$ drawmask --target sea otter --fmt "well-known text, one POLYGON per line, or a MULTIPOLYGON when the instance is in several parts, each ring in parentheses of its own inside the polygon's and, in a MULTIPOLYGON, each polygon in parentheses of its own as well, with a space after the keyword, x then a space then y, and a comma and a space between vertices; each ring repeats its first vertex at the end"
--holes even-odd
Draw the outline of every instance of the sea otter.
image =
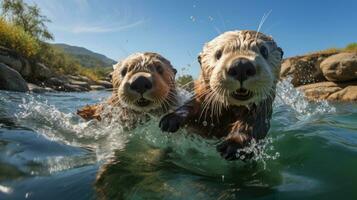
POLYGON ((167 59, 156 53, 147 52, 143 53, 136 53, 131 55, 115 65, 114 66, 114 71, 112 76, 113 88, 112 96, 104 103, 84 107, 76 113, 86 120, 94 119, 101 120, 104 118, 114 118, 127 128, 133 128, 137 122, 148 117, 147 113, 159 116, 165 113, 177 103, 177 93, 175 85, 175 78, 176 70, 167 59), (117 110, 117 112, 113 112, 113 110, 117 110))
POLYGON ((206 137, 224 138, 223 142, 218 145, 217 149, 220 153, 222 157, 228 160, 232 160, 243 158, 242 154, 237 153, 238 149, 242 148, 248 145, 252 139, 258 140, 265 137, 270 127, 270 121, 272 114, 272 104, 275 97, 275 90, 280 69, 283 52, 282 50, 271 37, 255 31, 244 30, 242 31, 231 31, 223 33, 206 44, 198 57, 201 68, 201 72, 199 77, 195 84, 195 94, 193 98, 173 112, 168 114, 162 118, 159 125, 163 132, 175 132, 181 127, 187 127, 196 133, 206 137))
MULTIPOLYGON (((158 116, 163 115, 179 103, 175 81, 175 77, 176 71, 169 61, 159 54, 146 52, 147 53, 136 53, 126 58, 114 66, 114 70, 112 78, 113 86, 113 92, 111 97, 105 102, 97 105, 87 106, 77 112, 86 120, 95 119, 102 121, 108 119, 112 122, 117 122, 126 129, 130 130, 136 127, 140 122, 144 122, 150 119, 150 115, 158 116)), ((99 170, 94 185, 99 199, 121 199, 116 190, 113 191, 116 181, 122 178, 120 169, 117 166, 126 162, 120 159, 126 155, 126 151, 130 151, 130 142, 128 142, 129 150, 121 151, 114 151, 113 156, 102 165, 99 170)), ((145 157, 149 154, 153 156, 160 153, 155 153, 146 152, 137 156, 145 157)))

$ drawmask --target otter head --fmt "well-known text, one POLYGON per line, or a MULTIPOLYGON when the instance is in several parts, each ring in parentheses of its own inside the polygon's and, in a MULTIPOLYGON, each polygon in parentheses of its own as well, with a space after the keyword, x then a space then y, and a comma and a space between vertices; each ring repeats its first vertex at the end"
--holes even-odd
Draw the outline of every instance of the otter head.
POLYGON ((209 87, 214 94, 215 98, 226 105, 248 105, 252 103, 257 103, 267 98, 274 91, 280 68, 283 51, 277 45, 272 38, 256 31, 230 31, 220 35, 205 45, 198 58, 202 69, 200 80, 205 87, 209 87))
POLYGON ((113 80, 114 96, 115 97, 114 102, 133 110, 141 112, 145 112, 163 108, 166 109, 171 105, 175 103, 174 101, 176 93, 175 86, 175 77, 176 71, 172 66, 169 61, 160 55, 155 53, 138 53, 131 55, 114 66, 113 80))

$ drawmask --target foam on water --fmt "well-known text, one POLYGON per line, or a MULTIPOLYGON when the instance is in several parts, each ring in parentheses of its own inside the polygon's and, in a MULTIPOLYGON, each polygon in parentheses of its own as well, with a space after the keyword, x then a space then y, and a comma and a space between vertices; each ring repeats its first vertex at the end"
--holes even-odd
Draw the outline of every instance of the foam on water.
MULTIPOLYGON (((224 165, 224 161, 215 150, 215 145, 220 141, 203 139, 197 136, 187 133, 183 130, 176 134, 172 134, 162 133, 158 127, 158 118, 137 127, 134 131, 126 131, 124 126, 114 118, 109 120, 107 119, 100 122, 96 121, 84 121, 72 112, 65 113, 47 101, 45 97, 27 94, 23 96, 21 102, 18 102, 18 111, 15 116, 19 125, 32 129, 49 139, 57 141, 69 145, 88 149, 93 152, 95 156, 90 156, 80 160, 75 157, 71 158, 61 157, 52 157, 45 160, 37 161, 48 167, 48 173, 52 173, 86 164, 91 164, 108 158, 112 156, 114 151, 124 149, 127 142, 134 139, 145 141, 152 146, 159 148, 171 148, 175 150, 175 155, 183 158, 183 163, 192 162, 211 162, 214 160, 224 165), (193 148, 196 153, 196 158, 187 158, 187 151, 192 152, 193 148)), ((274 105, 275 109, 282 106, 289 107, 300 121, 306 121, 312 116, 319 114, 335 112, 335 108, 326 101, 321 101, 314 103, 307 101, 302 93, 293 87, 289 80, 285 80, 278 83, 277 88, 277 96, 274 105)), ((274 151, 274 139, 269 137, 258 142, 252 141, 250 146, 240 150, 239 152, 254 153, 252 160, 263 164, 264 169, 268 160, 276 160, 279 156, 279 152, 274 151)), ((191 94, 183 90, 180 90, 181 102, 187 100, 191 94)), ((1 104, 14 103, 5 97, 1 97, 1 104)), ((121 112, 119 109, 113 112, 121 112)), ((182 162, 177 165, 183 166, 182 162)))

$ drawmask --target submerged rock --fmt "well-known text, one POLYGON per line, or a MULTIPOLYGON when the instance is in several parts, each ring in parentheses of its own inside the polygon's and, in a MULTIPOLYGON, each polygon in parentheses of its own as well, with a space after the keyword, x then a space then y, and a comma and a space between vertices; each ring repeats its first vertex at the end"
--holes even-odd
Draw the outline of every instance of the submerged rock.
POLYGON ((27 83, 19 73, 15 70, 2 63, 0 63, 0 90, 8 90, 12 91, 25 92, 29 91, 29 89, 27 85, 27 83))

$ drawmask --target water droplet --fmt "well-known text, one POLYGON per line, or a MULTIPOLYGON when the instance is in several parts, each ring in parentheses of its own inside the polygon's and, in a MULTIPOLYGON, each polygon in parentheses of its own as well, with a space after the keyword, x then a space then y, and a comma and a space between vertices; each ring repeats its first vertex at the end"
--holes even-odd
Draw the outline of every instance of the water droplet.
POLYGON ((190 16, 191 21, 194 22, 196 21, 196 18, 194 16, 190 16))
POLYGON ((205 125, 205 128, 208 124, 207 121, 203 121, 202 123, 204 127, 205 125))

